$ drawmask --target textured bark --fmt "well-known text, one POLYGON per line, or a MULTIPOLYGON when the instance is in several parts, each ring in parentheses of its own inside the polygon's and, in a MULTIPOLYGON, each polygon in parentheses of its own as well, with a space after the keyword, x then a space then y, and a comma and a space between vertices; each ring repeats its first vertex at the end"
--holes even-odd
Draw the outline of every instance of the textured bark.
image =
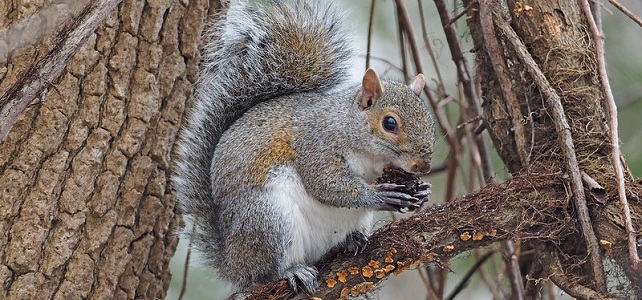
MULTIPOLYGON (((543 1, 521 2, 507 1, 507 10, 503 10, 498 1, 488 1, 492 4, 495 23, 506 23, 505 28, 513 28, 550 85, 550 92, 559 96, 568 125, 556 124, 549 98, 539 84, 534 84, 533 76, 515 49, 513 40, 499 24, 493 32, 503 47, 492 48, 483 43, 491 37, 480 30, 479 21, 483 16, 473 16, 469 21, 473 37, 479 47, 477 55, 485 100, 484 111, 491 136, 504 161, 512 171, 526 169, 532 172, 539 172, 554 165, 570 177, 570 171, 565 162, 568 156, 561 144, 572 143, 577 161, 575 165, 590 178, 595 180, 608 193, 608 198, 600 199, 587 184, 584 189, 587 199, 592 228, 583 227, 580 231, 595 230, 597 237, 594 242, 603 241, 613 242, 614 237, 619 237, 615 248, 603 249, 605 253, 595 253, 616 260, 627 275, 639 284, 640 278, 639 273, 632 270, 622 228, 623 219, 617 195, 617 185, 609 135, 610 130, 605 112, 606 92, 600 83, 595 40, 591 37, 588 23, 579 1, 543 1), (493 69, 498 61, 490 58, 497 53, 505 58, 498 62, 511 66, 501 75, 493 69), (506 79, 512 80, 513 98, 499 88, 506 79), (525 148, 529 158, 523 163, 516 159, 525 148), (570 132, 573 141, 563 139, 562 131, 570 132), (505 128, 517 128, 516 121, 524 124, 520 132, 505 128), (510 26, 503 18, 510 18, 510 26), (518 134, 528 138, 517 139, 518 134), (606 205, 610 201, 617 206, 606 205)), ((569 260, 563 268, 575 281, 602 291, 604 284, 598 283, 596 278, 573 273, 594 273, 585 262, 569 260)), ((639 203, 638 193, 630 190, 634 183, 631 174, 626 169, 625 177, 628 201, 639 203)), ((588 242, 578 239, 573 242, 590 249, 588 242)), ((582 250, 577 247, 568 247, 567 251, 603 252, 582 250)), ((570 197, 578 197, 569 184, 568 191, 570 197)), ((606 276, 611 279, 618 276, 614 270, 606 276)), ((571 212, 580 216, 577 203, 571 212)), ((637 207, 634 220, 641 216, 637 207)))
MULTIPOLYGON (((60 76, 29 105, 0 144, 0 299, 72 299, 87 298, 104 299, 163 298, 169 285, 170 274, 168 264, 178 240, 174 232, 180 224, 175 205, 167 185, 171 150, 186 102, 191 94, 199 59, 198 46, 200 28, 207 14, 208 1, 123 1, 86 40, 72 58, 60 76)), ((0 94, 10 93, 10 87, 21 83, 27 73, 48 60, 58 44, 56 40, 89 1, 3 1, 0 8, 0 94)))

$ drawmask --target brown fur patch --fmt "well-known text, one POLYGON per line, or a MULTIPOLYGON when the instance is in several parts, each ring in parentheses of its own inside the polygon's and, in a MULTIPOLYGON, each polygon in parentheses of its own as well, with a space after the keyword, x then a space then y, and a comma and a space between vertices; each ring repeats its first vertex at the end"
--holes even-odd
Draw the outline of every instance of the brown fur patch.
POLYGON ((295 155, 292 146, 292 133, 290 129, 279 129, 274 132, 267 144, 258 151, 252 158, 250 163, 254 170, 255 171, 250 173, 252 174, 251 180, 258 185, 263 185, 267 179, 267 176, 271 168, 290 160, 294 159, 295 155))

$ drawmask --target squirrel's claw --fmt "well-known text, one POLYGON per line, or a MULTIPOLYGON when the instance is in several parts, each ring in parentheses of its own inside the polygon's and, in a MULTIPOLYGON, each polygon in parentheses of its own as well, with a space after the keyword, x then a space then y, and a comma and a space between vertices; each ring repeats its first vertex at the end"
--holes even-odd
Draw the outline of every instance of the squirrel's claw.
POLYGON ((363 252, 367 248, 368 239, 366 235, 359 231, 355 231, 347 236, 345 243, 344 252, 353 252, 355 257, 358 254, 363 252))
POLYGON ((432 187, 433 186, 429 183, 424 181, 420 181, 422 182, 417 186, 417 188, 422 190, 426 190, 432 187))
POLYGON ((408 206, 412 206, 412 204, 416 204, 420 199, 411 195, 405 193, 393 191, 385 191, 381 193, 383 194, 385 199, 384 201, 389 204, 399 205, 403 205, 404 203, 411 204, 408 206))
POLYGON ((284 276, 288 281, 290 285, 295 292, 298 292, 297 288, 301 286, 304 291, 308 293, 313 293, 318 287, 317 277, 318 273, 317 269, 314 267, 303 265, 295 265, 286 272, 284 276))
POLYGON ((404 193, 391 191, 382 191, 384 209, 389 210, 396 210, 403 213, 402 209, 407 208, 411 210, 416 209, 420 207, 421 203, 419 199, 410 195, 404 193))
POLYGON ((406 186, 392 183, 381 183, 375 185, 378 190, 383 191, 392 191, 401 192, 405 190, 406 186))
POLYGON ((431 194, 431 190, 427 189, 426 190, 422 190, 415 193, 413 196, 419 199, 422 199, 427 197, 431 194))

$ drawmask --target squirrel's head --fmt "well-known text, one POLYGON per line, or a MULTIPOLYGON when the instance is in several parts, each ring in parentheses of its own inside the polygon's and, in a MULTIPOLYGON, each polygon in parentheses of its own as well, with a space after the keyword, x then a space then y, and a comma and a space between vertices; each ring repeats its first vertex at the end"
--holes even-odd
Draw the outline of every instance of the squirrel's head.
POLYGON ((424 174, 430 172, 434 138, 434 122, 425 104, 419 97, 425 85, 425 77, 421 74, 417 75, 409 85, 392 82, 382 82, 373 69, 368 69, 363 78, 361 89, 357 97, 359 102, 359 109, 364 113, 368 125, 376 137, 373 141, 378 158, 403 169, 408 172, 416 174, 424 174))

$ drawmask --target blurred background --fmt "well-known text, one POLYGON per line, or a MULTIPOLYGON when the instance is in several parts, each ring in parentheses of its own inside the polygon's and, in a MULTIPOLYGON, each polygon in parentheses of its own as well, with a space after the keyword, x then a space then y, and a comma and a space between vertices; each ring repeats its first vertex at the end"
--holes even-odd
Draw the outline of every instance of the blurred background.
MULTIPOLYGON (((608 68, 610 83, 618 106, 621 147, 631 171, 636 178, 642 176, 642 28, 605 0, 601 7, 608 68)), ((371 56, 371 66, 383 77, 402 80, 399 40, 394 0, 377 0, 374 18, 371 56)), ((435 54, 437 65, 433 65, 425 50, 421 49, 423 65, 428 84, 435 88, 437 82, 435 68, 438 68, 449 93, 459 95, 456 74, 433 1, 422 1, 426 22, 426 34, 435 54)), ((334 1, 346 8, 355 47, 359 55, 355 58, 353 71, 355 83, 363 76, 371 1, 334 1)), ((204 267, 199 261, 198 254, 192 252, 187 288, 184 299, 224 299, 232 292, 217 280, 214 270, 204 267)), ((426 299, 426 290, 418 272, 410 270, 388 280, 381 292, 381 299, 426 299)), ((172 280, 167 299, 178 299, 184 276, 184 269, 188 240, 181 239, 171 264, 172 280)), ((464 253, 451 261, 452 272, 448 276, 446 294, 454 287, 475 262, 477 253, 464 253)), ((476 273, 467 287, 456 299, 493 299, 493 294, 476 273)), ((444 195, 445 171, 424 178, 433 184, 432 203, 443 201, 444 195)), ((423 46, 418 1, 406 1, 416 31, 415 36, 419 44, 423 46)), ((505 284, 500 289, 511 290, 503 275, 494 273, 496 266, 501 264, 501 255, 496 254, 483 266, 491 277, 505 284)), ((438 132, 433 166, 437 166, 446 161, 448 148, 442 134, 438 132)), ((464 20, 460 19, 457 24, 459 37, 464 51, 470 50, 472 42, 464 20)), ((642 0, 620 0, 619 2, 638 16, 642 17, 642 0)), ((506 171, 497 156, 493 154, 494 168, 498 180, 506 179, 506 171)), ((457 195, 468 193, 469 189, 462 181, 457 188, 457 195)), ((390 213, 381 213, 379 225, 390 221, 390 213)), ((557 289, 553 294, 558 299, 570 299, 557 289)), ((472 54, 467 51, 469 68, 474 69, 472 54)), ((458 112, 452 110, 452 124, 457 121, 458 112)), ((455 1, 457 13, 462 10, 460 1, 455 1)))

